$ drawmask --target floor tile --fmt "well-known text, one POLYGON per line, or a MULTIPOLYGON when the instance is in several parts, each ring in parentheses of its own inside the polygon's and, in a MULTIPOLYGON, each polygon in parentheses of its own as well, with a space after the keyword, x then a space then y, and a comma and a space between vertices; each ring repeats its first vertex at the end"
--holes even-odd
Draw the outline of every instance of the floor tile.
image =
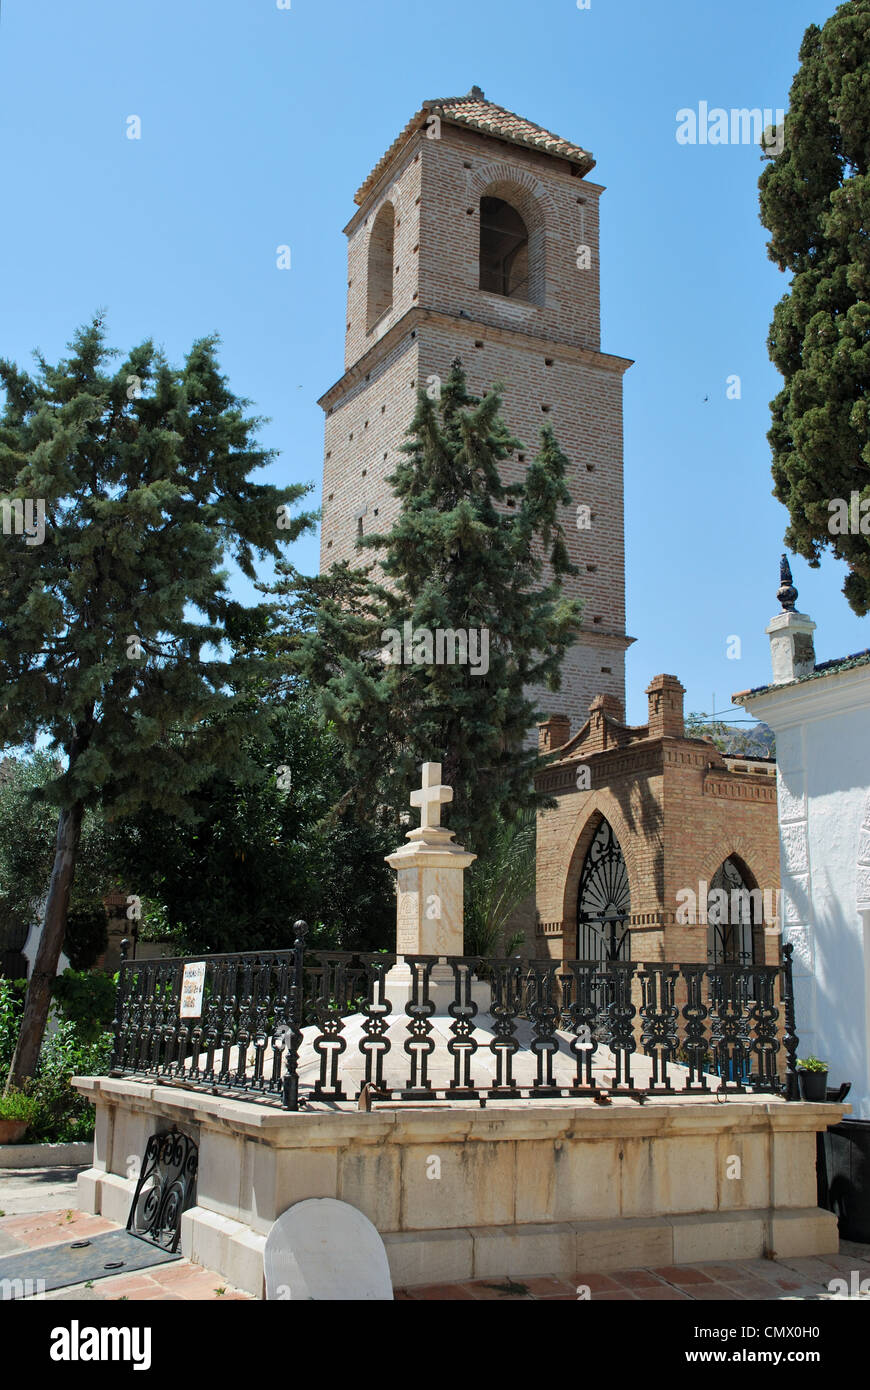
POLYGON ((632 1288, 653 1287, 662 1285, 664 1281, 650 1270, 642 1269, 622 1271, 611 1276, 621 1287, 632 1288))
POLYGON ((669 1283, 684 1287, 689 1285, 713 1282, 699 1267, 691 1265, 676 1267, 653 1267, 652 1272, 669 1283))
POLYGON ((744 1301, 744 1295, 738 1291, 738 1286, 729 1287, 721 1283, 699 1285, 697 1284, 691 1286, 687 1289, 692 1299, 702 1301, 744 1301))
POLYGON ((620 1285, 609 1275, 592 1272, 581 1272, 576 1275, 572 1281, 576 1292, 577 1286, 588 1286, 593 1293, 600 1291, 618 1291, 620 1285))
POLYGON ((415 1300, 431 1300, 435 1301, 450 1300, 473 1300, 475 1296, 468 1287, 462 1284, 453 1283, 451 1284, 421 1286, 413 1287, 405 1290, 406 1297, 415 1300))

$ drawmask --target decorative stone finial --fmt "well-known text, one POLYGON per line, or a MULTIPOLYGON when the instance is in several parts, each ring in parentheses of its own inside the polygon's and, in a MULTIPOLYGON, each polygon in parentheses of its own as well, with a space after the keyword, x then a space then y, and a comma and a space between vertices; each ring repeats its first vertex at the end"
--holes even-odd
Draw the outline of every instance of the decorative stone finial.
POLYGON ((792 575, 787 555, 783 553, 780 564, 780 586, 777 592, 777 596, 784 612, 794 612, 798 593, 793 584, 792 575))
POLYGON ((792 576, 787 556, 782 554, 780 569, 780 586, 776 594, 781 604, 781 610, 773 617, 765 630, 770 638, 773 684, 779 685, 804 678, 812 674, 815 668, 815 655, 812 635, 816 625, 807 615, 796 611, 795 605, 798 595, 792 581, 792 576))
POLYGON ((468 93, 467 96, 483 100, 485 100, 484 93, 480 87, 474 84, 468 93))

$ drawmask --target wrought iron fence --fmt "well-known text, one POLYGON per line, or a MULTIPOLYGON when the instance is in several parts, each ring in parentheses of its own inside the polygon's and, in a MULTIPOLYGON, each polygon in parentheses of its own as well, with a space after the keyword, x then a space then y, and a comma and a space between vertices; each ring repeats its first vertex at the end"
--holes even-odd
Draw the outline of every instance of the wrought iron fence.
POLYGON ((286 1034, 294 1013, 302 950, 292 950, 136 961, 122 960, 117 991, 113 1064, 114 1071, 146 1074, 209 1087, 283 1094, 283 1054, 286 1034), (204 964, 199 1014, 182 1016, 182 995, 186 965, 204 964))
POLYGON ((303 950, 307 925, 298 922, 294 949, 122 963, 117 999, 113 1071, 150 1076, 173 1084, 256 1095, 294 1110, 313 1102, 497 1099, 627 1095, 639 1101, 658 1094, 757 1091, 798 1099, 791 945, 785 945, 780 965, 646 963, 622 959, 557 961, 448 956, 450 986, 433 978, 438 956, 404 956, 414 984, 408 1001, 394 1009, 388 972, 396 963, 396 955, 303 950), (198 967, 194 1016, 184 1016, 185 967, 198 967), (490 989, 492 999, 485 1017, 471 995, 475 979, 490 989))

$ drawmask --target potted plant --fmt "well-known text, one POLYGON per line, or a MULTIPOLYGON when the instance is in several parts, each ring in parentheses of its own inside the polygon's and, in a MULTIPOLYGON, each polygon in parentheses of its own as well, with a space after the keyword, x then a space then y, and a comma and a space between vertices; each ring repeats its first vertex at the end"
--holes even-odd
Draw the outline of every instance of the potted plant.
POLYGON ((799 1085, 802 1098, 807 1101, 822 1102, 826 1100, 828 1064, 812 1055, 804 1059, 798 1059, 799 1077, 799 1085))
POLYGON ((0 1144, 15 1144, 21 1141, 29 1126, 36 1117, 38 1106, 36 1099, 20 1091, 12 1091, 4 1096, 0 1096, 0 1144))

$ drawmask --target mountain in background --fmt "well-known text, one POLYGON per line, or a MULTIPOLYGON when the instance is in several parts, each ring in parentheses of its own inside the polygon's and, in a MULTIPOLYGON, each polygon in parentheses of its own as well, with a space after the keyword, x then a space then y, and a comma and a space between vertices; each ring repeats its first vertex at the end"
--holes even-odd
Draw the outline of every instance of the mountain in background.
POLYGON ((732 725, 709 718, 702 713, 692 712, 686 716, 686 733, 692 737, 710 737, 719 751, 725 754, 764 757, 775 757, 775 735, 768 725, 760 722, 750 725, 732 725))

